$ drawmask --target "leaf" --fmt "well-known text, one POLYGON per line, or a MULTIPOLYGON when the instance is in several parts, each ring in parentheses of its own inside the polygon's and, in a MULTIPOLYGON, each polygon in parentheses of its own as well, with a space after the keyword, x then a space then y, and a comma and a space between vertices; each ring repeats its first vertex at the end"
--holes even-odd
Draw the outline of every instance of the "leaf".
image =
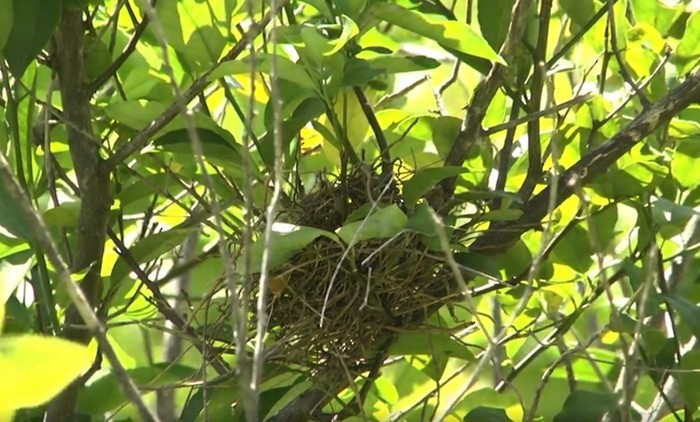
POLYGON ((34 260, 33 254, 29 251, 21 251, 0 260, 0 303, 5 303, 13 293, 19 284, 23 281, 25 276, 29 270, 34 260))
POLYGON ((369 65, 373 68, 382 70, 388 73, 398 73, 419 71, 423 71, 438 68, 441 62, 426 56, 406 56, 402 57, 396 56, 381 56, 368 60, 369 65))
POLYGON ((468 172, 469 170, 461 167, 451 166, 444 166, 446 167, 426 168, 420 169, 415 172, 412 178, 405 182, 403 188, 403 196, 406 203, 409 207, 415 205, 422 195, 427 192, 441 181, 447 178, 456 176, 460 174, 468 172))
MULTIPOLYGON (((231 141, 230 136, 228 136, 220 130, 214 130, 203 128, 195 128, 202 150, 203 156, 209 162, 213 164, 220 165, 230 170, 241 168, 242 158, 236 144, 231 141)), ((164 134, 153 141, 153 146, 165 151, 177 154, 181 154, 192 160, 193 153, 191 137, 187 129, 177 129, 164 134)))
POLYGON ((515 0, 491 0, 489 1, 481 1, 477 3, 479 25, 483 36, 494 50, 500 49, 506 37, 511 18, 512 11, 515 0))
POLYGON ((0 184, 0 226, 13 235, 17 237, 29 240, 34 238, 29 220, 27 219, 18 203, 14 199, 7 190, 8 188, 2 184, 0 184))
MULTIPOLYGON (((110 373, 93 382, 82 390, 78 402, 78 410, 94 415, 100 415, 114 410, 129 402, 125 396, 114 373, 110 373)), ((155 388, 181 384, 197 375, 199 370, 190 366, 168 363, 160 363, 150 366, 139 367, 127 370, 129 376, 139 388, 155 388)))
POLYGON ((23 0, 14 2, 12 25, 7 41, 4 46, 3 52, 11 72, 16 78, 20 79, 28 66, 48 42, 59 20, 61 5, 61 0, 23 0))
POLYGON ((700 405, 700 377, 697 375, 700 370, 700 350, 691 350, 682 356, 679 369, 674 375, 679 380, 680 389, 689 407, 696 408, 700 405))
POLYGON ((573 392, 568 396, 560 413, 556 415, 553 422, 582 422, 597 421, 601 420, 606 413, 615 412, 617 407, 618 398, 616 394, 608 393, 604 393, 582 390, 578 390, 573 392))
POLYGON ((2 52, 9 38, 13 24, 14 17, 13 2, 15 0, 0 0, 0 9, 4 12, 0 14, 0 52, 2 52))
POLYGON ((690 15, 687 21, 684 35, 675 52, 676 56, 680 61, 685 63, 685 66, 680 68, 678 71, 680 74, 685 73, 689 70, 700 57, 700 11, 696 11, 690 15))
POLYGON ((673 295, 663 295, 673 306, 673 308, 678 314, 683 322, 685 323, 696 338, 700 339, 700 307, 684 298, 675 294, 673 295))
MULTIPOLYGON (((250 251, 251 257, 251 267, 248 272, 257 273, 261 271, 262 267, 263 252, 266 246, 269 248, 269 259, 268 270, 272 270, 286 262, 299 251, 321 236, 325 236, 332 240, 337 240, 337 237, 332 233, 317 228, 301 226, 297 226, 292 224, 278 222, 273 224, 271 241, 266 245, 263 235, 251 245, 250 251)), ((244 261, 243 253, 238 260, 236 266, 242 270, 244 261)))
POLYGON ((0 411, 11 410, 42 405, 54 397, 91 365, 93 356, 85 346, 59 338, 30 335, 6 336, 0 337, 0 394, 0 411))
POLYGON ((412 331, 401 333, 395 343, 391 345, 388 352, 390 356, 421 355, 429 355, 434 356, 441 355, 454 358, 462 359, 470 362, 475 360, 475 357, 467 346, 457 341, 448 334, 445 333, 412 331))
POLYGON ((401 211, 397 205, 394 204, 374 212, 363 220, 354 222, 343 226, 336 231, 339 237, 347 244, 368 239, 387 238, 394 236, 406 227, 408 220, 407 216, 401 211))
MULTIPOLYGON (((282 123, 280 136, 282 144, 282 150, 285 151, 291 141, 299 132, 308 123, 320 115, 324 110, 323 102, 318 98, 307 98, 296 108, 291 117, 285 119, 282 123)), ((264 136, 260 138, 258 151, 264 162, 271 168, 274 166, 274 132, 270 127, 264 136)))
MULTIPOLYGON (((306 70, 301 64, 295 63, 287 58, 278 55, 274 60, 276 60, 275 66, 276 76, 294 83, 299 87, 314 90, 316 89, 316 84, 306 70)), ((208 78, 214 80, 227 75, 246 74, 250 74, 250 68, 251 64, 250 57, 242 60, 234 60, 225 62, 215 68, 208 78)), ((272 74, 273 66, 273 55, 269 54, 257 54, 255 60, 256 71, 270 75, 272 74)))
MULTIPOLYGON (((128 249, 137 264, 142 264, 154 260, 181 245, 190 234, 190 230, 186 229, 173 229, 163 232, 154 234, 139 241, 128 249)), ((111 271, 110 280, 112 286, 118 286, 119 292, 126 293, 135 282, 132 280, 127 280, 131 271, 131 267, 123 257, 120 255, 111 271)), ((121 298, 119 293, 116 297, 121 298)))
POLYGON ((464 420, 466 422, 513 422, 507 415, 505 409, 501 408, 496 408, 480 406, 470 411, 465 417, 464 420))
POLYGON ((697 163, 700 162, 700 138, 691 139, 687 142, 680 142, 673 153, 671 164, 671 172, 680 185, 687 188, 691 188, 700 185, 700 173, 697 169, 697 163))
POLYGON ((594 0, 560 0, 559 3, 561 7, 576 25, 580 27, 584 27, 594 15, 596 10, 594 0))
POLYGON ((506 65, 504 61, 491 47, 486 40, 469 25, 462 22, 446 20, 436 20, 418 12, 406 9, 395 4, 387 3, 377 3, 372 9, 373 14, 380 19, 435 41, 445 48, 451 48, 460 52, 483 58, 506 65))
POLYGON ((313 56, 320 60, 320 56, 332 56, 343 48, 348 41, 355 37, 359 33, 359 29, 356 23, 347 16, 341 15, 339 20, 343 30, 337 39, 330 40, 319 33, 316 27, 310 26, 303 26, 300 33, 301 37, 307 49, 313 52, 313 56))

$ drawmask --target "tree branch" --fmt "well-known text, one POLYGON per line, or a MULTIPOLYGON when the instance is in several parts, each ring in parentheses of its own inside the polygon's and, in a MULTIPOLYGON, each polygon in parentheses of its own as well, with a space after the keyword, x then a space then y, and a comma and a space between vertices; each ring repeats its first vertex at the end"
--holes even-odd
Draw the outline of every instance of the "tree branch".
POLYGON ((557 206, 573 194, 576 184, 584 185, 605 172, 612 164, 653 131, 669 121, 681 111, 700 98, 700 70, 697 70, 682 83, 669 92, 663 99, 651 105, 637 116, 632 122, 603 144, 592 150, 561 175, 560 182, 556 187, 549 185, 524 205, 523 214, 518 220, 493 225, 470 246, 470 251, 479 253, 492 254, 503 252, 515 242, 523 233, 540 225, 542 219, 546 216, 551 195, 553 195, 557 206))
MULTIPOLYGON (((110 173, 105 168, 99 152, 100 146, 94 139, 89 99, 84 83, 85 77, 83 56, 84 36, 82 20, 82 10, 64 7, 55 37, 55 66, 59 81, 69 148, 82 199, 80 207, 77 231, 76 249, 71 266, 73 272, 88 269, 80 287, 90 307, 94 308, 101 297, 102 283, 100 273, 108 220, 108 215, 112 200, 111 196, 110 173)), ((45 421, 74 420, 79 386, 73 385, 68 388, 50 404, 45 421)), ((87 344, 92 336, 83 319, 85 312, 73 305, 66 310, 65 326, 62 334, 65 338, 87 344)))
MULTIPOLYGON (((482 132, 481 125, 489 105, 501 85, 506 74, 507 68, 501 64, 495 63, 486 78, 476 87, 460 132, 445 160, 445 166, 461 166, 472 146, 481 138, 482 132)), ((512 18, 506 39, 499 52, 500 56, 507 62, 512 62, 517 50, 517 44, 520 43, 525 30, 528 10, 531 2, 530 0, 517 0, 513 7, 512 18)), ((441 185, 441 195, 434 196, 435 200, 430 205, 437 209, 442 208, 442 204, 453 195, 456 184, 456 176, 444 180, 441 185)))

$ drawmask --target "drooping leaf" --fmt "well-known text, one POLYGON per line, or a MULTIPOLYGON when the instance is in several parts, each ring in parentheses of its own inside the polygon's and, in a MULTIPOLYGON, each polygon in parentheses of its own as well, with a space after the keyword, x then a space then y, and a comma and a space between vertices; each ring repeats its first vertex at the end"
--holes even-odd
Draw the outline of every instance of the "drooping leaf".
POLYGON ((414 173, 413 177, 404 183, 403 190, 403 195, 404 199, 409 206, 415 205, 420 197, 427 192, 441 181, 447 178, 456 176, 469 171, 468 169, 461 167, 440 167, 419 169, 414 173))
POLYGON ((470 411, 465 417, 464 420, 466 422, 513 422, 508 416, 504 408, 496 408, 480 406, 470 411))
MULTIPOLYGON (((45 46, 49 40, 59 20, 61 5, 61 0, 24 0, 22 1, 14 1, 12 11, 12 25, 3 50, 3 54, 13 75, 17 78, 21 77, 28 66, 45 46)), ((2 8, 2 15, 7 12, 2 8)))
POLYGON ((679 371, 674 375, 678 380, 680 386, 680 390, 688 405, 693 408, 700 406, 700 377, 698 377, 698 371, 700 371, 700 350, 695 349, 689 351, 683 355, 681 359, 679 371))
POLYGON ((568 396, 560 413, 554 418, 554 422, 586 422, 596 420, 601 420, 606 413, 613 412, 617 409, 618 395, 610 393, 603 393, 584 390, 578 390, 573 392, 568 396))
POLYGON ((0 411, 4 411, 36 406, 44 404, 58 394, 71 382, 90 366, 93 356, 85 346, 59 338, 30 335, 0 337, 0 396, 0 411))
POLYGON ((454 49, 463 53, 483 58, 506 65, 502 58, 495 52, 484 38, 469 25, 460 21, 439 20, 433 19, 423 14, 413 10, 409 10, 392 3, 376 3, 372 9, 372 13, 380 19, 410 31, 438 42, 441 46, 454 49))
POLYGON ((477 3, 478 9, 478 16, 479 24, 483 36, 494 50, 498 51, 505 40, 512 15, 512 10, 515 0, 496 0, 494 1, 481 1, 477 3))
POLYGON ((452 357, 469 361, 474 361, 475 357, 465 344, 459 342, 452 338, 449 334, 436 332, 424 332, 414 331, 400 334, 397 340, 389 349, 389 355, 393 356, 416 355, 439 355, 452 357))
POLYGON ((408 221, 407 217, 396 204, 377 210, 364 219, 345 225, 337 230, 337 234, 342 240, 348 244, 362 240, 388 238, 395 235, 405 228, 408 221))
MULTIPOLYGON (((273 73, 273 69, 278 77, 295 83, 298 87, 314 90, 318 87, 305 69, 303 65, 294 62, 282 56, 278 56, 275 58, 269 54, 258 54, 255 58, 255 69, 260 72, 270 75, 273 73), (273 60, 275 61, 273 67, 273 60)), ((250 74, 251 60, 247 58, 248 59, 228 61, 221 64, 213 71, 209 77, 210 81, 227 75, 246 74, 250 74)))
POLYGON ((678 295, 663 295, 669 302, 680 317, 682 321, 686 324, 693 334, 698 338, 700 338, 700 306, 697 305, 691 302, 687 299, 678 295))
MULTIPOLYGON (((286 223, 275 223, 272 228, 272 237, 267 245, 263 236, 262 236, 251 245, 250 253, 251 255, 251 268, 248 270, 252 273, 260 272, 262 267, 263 253, 266 247, 269 249, 269 259, 268 270, 272 270, 287 261, 298 252, 320 236, 325 236, 332 240, 337 240, 336 236, 332 233, 313 227, 298 226, 286 223)), ((237 263, 237 269, 243 270, 244 257, 242 254, 237 263)))

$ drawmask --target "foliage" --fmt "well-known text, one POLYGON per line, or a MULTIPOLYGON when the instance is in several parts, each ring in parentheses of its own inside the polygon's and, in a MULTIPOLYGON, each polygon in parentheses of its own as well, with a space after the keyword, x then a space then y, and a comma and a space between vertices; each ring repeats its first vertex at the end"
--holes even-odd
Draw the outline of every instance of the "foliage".
POLYGON ((641 0, 336 0, 177 0, 0 0, 0 420, 129 420, 444 420, 487 421, 699 420, 700 360, 696 345, 700 334, 699 242, 700 74, 697 70, 700 20, 697 2, 641 0))

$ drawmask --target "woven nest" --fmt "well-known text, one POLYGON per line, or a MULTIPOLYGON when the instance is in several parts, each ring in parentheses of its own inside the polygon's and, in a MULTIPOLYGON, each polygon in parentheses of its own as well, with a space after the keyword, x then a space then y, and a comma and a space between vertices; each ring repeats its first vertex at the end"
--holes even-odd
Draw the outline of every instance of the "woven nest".
MULTIPOLYGON (((269 327, 273 342, 268 351, 268 358, 309 367, 341 365, 347 369, 363 369, 376 355, 379 349, 398 332, 423 324, 426 318, 446 301, 450 290, 451 273, 444 268, 436 253, 430 251, 416 233, 406 233, 392 239, 370 239, 349 246, 352 250, 345 254, 345 247, 325 237, 320 237, 271 274, 271 289, 269 304, 269 327)), ((320 188, 296 201, 296 205, 285 212, 288 222, 333 231, 345 224, 347 217, 365 205, 378 201, 380 205, 404 205, 393 176, 379 175, 362 165, 341 180, 322 182, 320 188)))

